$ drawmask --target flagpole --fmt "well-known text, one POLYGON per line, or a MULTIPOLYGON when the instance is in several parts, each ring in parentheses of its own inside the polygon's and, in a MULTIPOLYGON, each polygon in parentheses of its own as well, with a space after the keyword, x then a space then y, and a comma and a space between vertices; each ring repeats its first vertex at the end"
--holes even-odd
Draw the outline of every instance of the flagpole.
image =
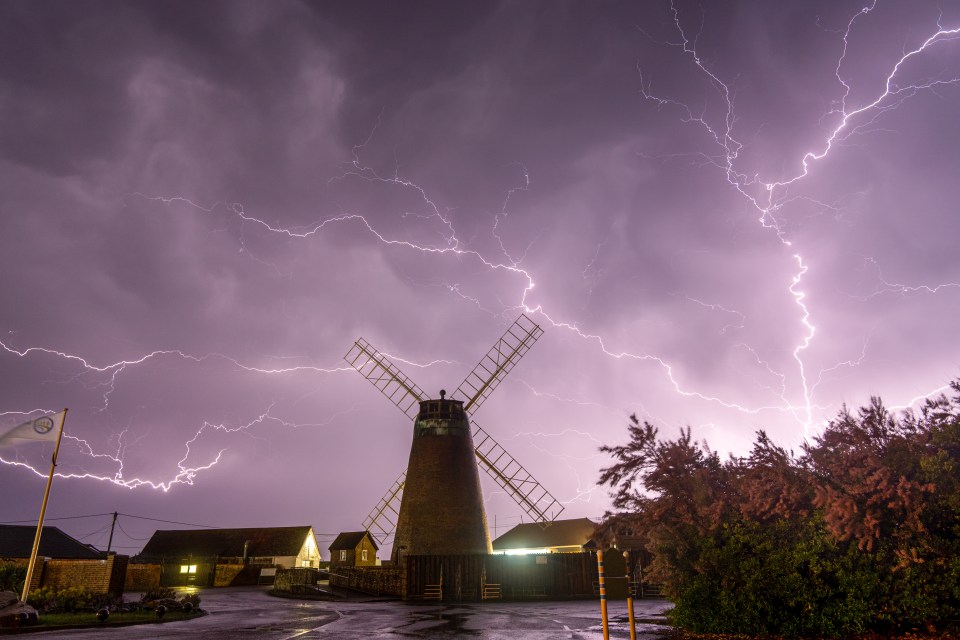
POLYGON ((30 586, 34 571, 34 567, 38 553, 45 512, 55 471, 59 449, 66 417, 67 409, 65 408, 62 415, 60 427, 54 451, 49 475, 43 499, 33 546, 26 574, 21 601, 26 602, 30 586))

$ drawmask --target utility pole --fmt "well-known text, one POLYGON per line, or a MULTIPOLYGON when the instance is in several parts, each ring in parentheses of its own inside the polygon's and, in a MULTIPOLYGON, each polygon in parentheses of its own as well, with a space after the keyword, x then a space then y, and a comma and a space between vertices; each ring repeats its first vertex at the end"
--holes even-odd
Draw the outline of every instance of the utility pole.
POLYGON ((114 532, 114 528, 117 521, 118 513, 114 511, 108 542, 107 553, 108 555, 110 551, 112 546, 112 540, 114 532))

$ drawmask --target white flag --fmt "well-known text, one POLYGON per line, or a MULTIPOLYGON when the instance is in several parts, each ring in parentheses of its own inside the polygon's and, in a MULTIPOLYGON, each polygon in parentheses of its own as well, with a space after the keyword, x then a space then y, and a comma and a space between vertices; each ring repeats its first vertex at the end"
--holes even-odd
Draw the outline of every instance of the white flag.
POLYGON ((40 417, 21 424, 10 427, 0 427, 0 448, 23 444, 23 441, 43 441, 56 442, 58 438, 63 425, 65 410, 57 413, 40 417))

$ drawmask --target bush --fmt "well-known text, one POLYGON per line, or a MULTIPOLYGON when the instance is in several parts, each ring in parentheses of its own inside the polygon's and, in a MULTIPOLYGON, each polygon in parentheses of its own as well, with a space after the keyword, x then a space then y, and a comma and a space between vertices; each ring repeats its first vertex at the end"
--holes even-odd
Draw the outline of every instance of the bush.
POLYGON ((183 610, 185 604, 190 603, 193 610, 198 610, 201 600, 199 594, 195 593, 191 594, 186 594, 178 599, 177 594, 174 589, 166 587, 159 587, 146 592, 141 598, 140 603, 142 607, 149 609, 154 609, 162 604, 169 611, 179 611, 183 610))
POLYGON ((11 562, 0 562, 0 591, 11 591, 18 594, 22 593, 24 581, 26 576, 26 566, 11 562))
POLYGON ((199 593, 195 593, 191 594, 187 594, 180 598, 180 602, 181 608, 187 603, 191 604, 194 611, 199 610, 200 606, 201 599, 199 593))
POLYGON ((102 608, 115 608, 122 603, 122 598, 108 594, 94 594, 81 587, 70 587, 62 589, 57 589, 50 587, 42 587, 32 591, 28 594, 27 603, 40 611, 47 613, 64 613, 96 611, 102 608))
POLYGON ((694 442, 688 428, 675 440, 659 441, 656 428, 632 417, 627 445, 601 448, 617 461, 602 472, 601 483, 616 487, 614 506, 624 512, 610 519, 610 528, 626 528, 643 539, 654 560, 646 570, 648 580, 662 582, 664 594, 674 600, 673 623, 696 632, 815 637, 839 637, 871 632, 933 631, 960 617, 960 380, 950 384, 955 396, 928 400, 918 414, 891 415, 877 398, 855 414, 845 409, 811 442, 804 443, 799 457, 774 445, 761 431, 749 456, 722 461, 716 453, 694 442))
POLYGON ((141 597, 140 602, 148 606, 149 607, 152 603, 153 606, 162 601, 175 600, 176 596, 176 593, 174 589, 167 587, 158 587, 145 592, 141 597))

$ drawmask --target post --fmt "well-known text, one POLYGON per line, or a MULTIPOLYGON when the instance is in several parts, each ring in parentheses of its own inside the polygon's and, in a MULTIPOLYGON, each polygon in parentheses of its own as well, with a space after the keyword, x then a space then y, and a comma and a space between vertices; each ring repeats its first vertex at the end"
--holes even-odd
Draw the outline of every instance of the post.
POLYGON ((634 612, 632 575, 630 553, 629 549, 624 551, 625 569, 625 575, 627 583, 627 601, 630 636, 630 640, 636 640, 636 630, 634 612))
POLYGON ((112 545, 112 540, 114 532, 114 528, 117 521, 118 513, 114 512, 109 536, 108 540, 108 544, 106 552, 108 554, 110 553, 112 545))
POLYGON ((65 408, 62 413, 61 421, 46 487, 43 499, 33 546, 27 569, 21 601, 26 602, 35 567, 36 560, 38 553, 44 518, 52 482, 54 475, 67 409, 65 408))
POLYGON ((604 640, 609 640, 608 616, 605 585, 605 577, 603 559, 603 551, 598 548, 597 552, 597 556, 599 579, 599 595, 601 607, 602 627, 604 640))

